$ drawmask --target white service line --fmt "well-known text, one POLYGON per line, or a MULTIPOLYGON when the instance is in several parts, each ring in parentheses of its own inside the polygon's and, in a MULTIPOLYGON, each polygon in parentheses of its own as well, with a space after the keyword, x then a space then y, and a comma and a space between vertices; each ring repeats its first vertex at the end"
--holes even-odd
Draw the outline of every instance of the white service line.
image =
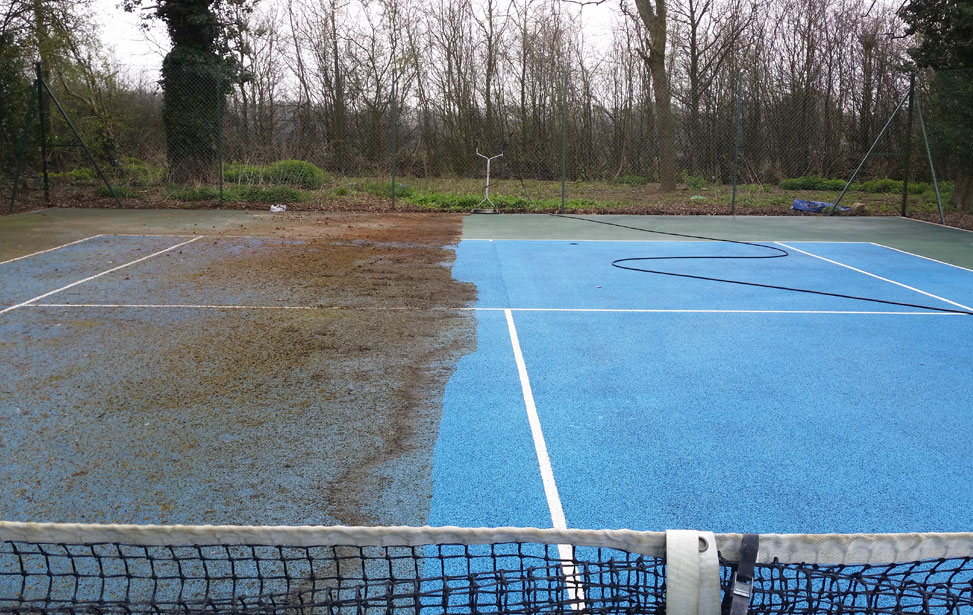
POLYGON ((705 314, 817 314, 840 315, 922 315, 926 316, 957 315, 965 315, 960 313, 943 312, 909 311, 863 311, 841 310, 755 310, 733 309, 650 309, 598 308, 510 308, 488 307, 471 308, 478 311, 508 311, 535 312, 574 312, 607 313, 655 313, 664 314, 668 313, 705 314))
MULTIPOLYGON (((283 305, 279 306, 257 305, 230 305, 208 304, 104 304, 82 303, 34 303, 23 307, 40 308, 105 308, 128 309, 140 308, 149 309, 207 309, 230 310, 309 310, 340 309, 346 306, 293 306, 283 305)), ((367 309, 353 306, 347 306, 356 310, 367 309)))
POLYGON ((971 269, 950 263, 913 253, 904 250, 873 242, 868 242, 872 245, 911 256, 955 268, 966 271, 973 272, 973 269, 971 269))
POLYGON ((38 255, 57 250, 69 246, 74 245, 93 239, 104 236, 104 234, 100 234, 63 244, 49 249, 43 250, 22 256, 0 262, 0 266, 6 264, 32 257, 38 255))
POLYGON ((200 236, 195 238, 175 245, 165 249, 102 272, 72 283, 65 286, 38 296, 21 303, 0 310, 0 315, 34 303, 42 299, 100 277, 146 260, 178 248, 198 240, 204 236, 200 236))
MULTIPOLYGON (((516 328, 511 310, 507 309, 505 314, 512 347, 521 385, 530 428, 553 527, 557 529, 567 529, 566 520, 556 484, 552 467, 538 415, 516 328)), ((574 610, 583 610, 585 597, 583 589, 577 579, 575 568, 570 562, 574 559, 573 546, 565 544, 557 545, 562 568, 568 587, 569 596, 574 610)))
POLYGON ((539 467, 553 526, 557 529, 566 529, 566 523, 543 433, 537 412, 525 363, 519 341, 518 335, 511 310, 507 309, 505 313, 512 347, 519 376, 527 414, 539 467))
POLYGON ((874 278, 918 293, 937 300, 941 301, 968 311, 973 312, 973 308, 905 284, 844 264, 800 249, 778 241, 777 244, 804 254, 851 270, 874 278))

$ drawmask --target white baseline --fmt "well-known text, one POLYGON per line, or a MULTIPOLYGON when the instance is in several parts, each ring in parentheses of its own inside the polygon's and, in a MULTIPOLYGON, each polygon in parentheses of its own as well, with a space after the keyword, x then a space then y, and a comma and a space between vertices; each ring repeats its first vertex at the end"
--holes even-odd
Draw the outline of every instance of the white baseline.
POLYGON ((811 253, 778 241, 777 244, 786 248, 791 249, 812 257, 868 276, 906 289, 969 311, 973 312, 973 308, 945 298, 899 282, 866 271, 834 260, 811 253))

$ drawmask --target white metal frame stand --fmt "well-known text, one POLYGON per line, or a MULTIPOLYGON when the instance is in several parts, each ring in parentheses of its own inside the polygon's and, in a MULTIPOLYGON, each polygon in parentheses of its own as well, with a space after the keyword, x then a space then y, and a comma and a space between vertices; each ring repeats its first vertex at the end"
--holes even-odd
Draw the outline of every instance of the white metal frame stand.
POLYGON ((472 213, 499 213, 497 207, 490 198, 489 192, 490 188, 491 168, 491 164, 493 159, 499 158, 504 156, 503 147, 500 153, 491 157, 480 153, 477 146, 476 155, 486 160, 486 180, 484 197, 477 206, 473 208, 472 213), (488 203, 490 207, 483 207, 484 203, 488 203))

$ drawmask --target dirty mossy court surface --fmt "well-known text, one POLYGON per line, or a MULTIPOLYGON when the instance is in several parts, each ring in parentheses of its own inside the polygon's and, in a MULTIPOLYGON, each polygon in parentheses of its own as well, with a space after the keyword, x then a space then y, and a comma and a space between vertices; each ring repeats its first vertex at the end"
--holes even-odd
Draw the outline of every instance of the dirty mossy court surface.
POLYGON ((460 357, 475 348, 475 319, 471 311, 438 309, 469 306, 475 298, 474 286, 454 280, 449 272, 463 219, 458 216, 342 214, 155 211, 50 210, 0 219, 0 262, 99 234, 98 238, 0 266, 0 310, 204 234, 201 239, 0 315, 0 433, 0 460, 7 496, 0 501, 0 519, 63 522, 234 524, 425 524, 431 488, 431 463, 445 385, 460 357))

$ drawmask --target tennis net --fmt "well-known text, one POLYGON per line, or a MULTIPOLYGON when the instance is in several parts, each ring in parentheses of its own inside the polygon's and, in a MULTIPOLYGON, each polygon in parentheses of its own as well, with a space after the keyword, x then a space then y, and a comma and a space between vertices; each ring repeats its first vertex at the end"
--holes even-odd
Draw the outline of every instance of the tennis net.
POLYGON ((761 535, 748 555, 744 535, 697 532, 659 532, 516 529, 181 526, 118 526, 0 522, 0 613, 250 613, 313 614, 489 613, 493 614, 588 613, 717 615, 730 609, 730 596, 741 595, 750 613, 973 613, 973 534, 821 535, 761 535))

